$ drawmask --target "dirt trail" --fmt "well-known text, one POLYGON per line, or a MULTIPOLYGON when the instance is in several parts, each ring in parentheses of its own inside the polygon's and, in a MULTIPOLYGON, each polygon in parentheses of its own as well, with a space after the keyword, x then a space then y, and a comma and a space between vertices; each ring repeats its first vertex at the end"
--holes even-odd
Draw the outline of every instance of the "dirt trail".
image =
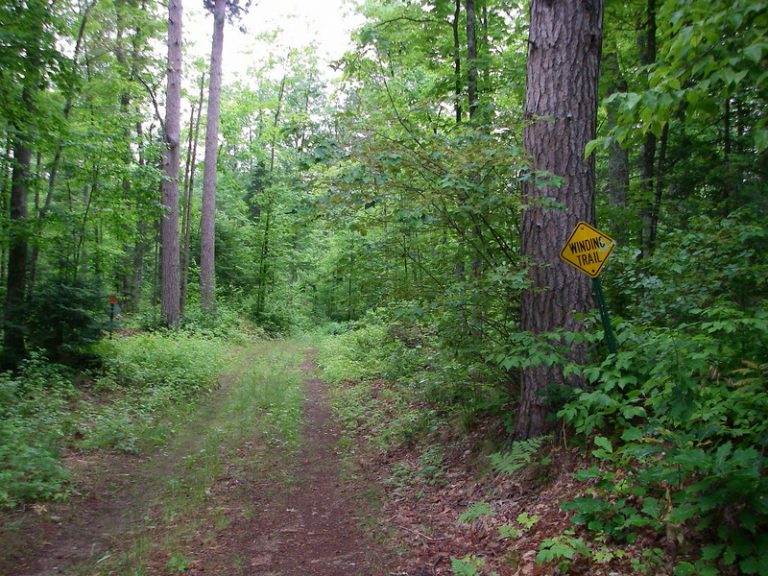
POLYGON ((146 462, 133 457, 107 456, 98 464, 102 471, 91 482, 88 494, 64 504, 52 505, 1 519, 0 532, 0 576, 106 575, 133 573, 159 576, 174 573, 201 576, 261 575, 266 576, 386 576, 392 555, 361 531, 359 515, 366 508, 354 487, 339 480, 340 458, 336 451, 338 432, 332 420, 324 383, 312 376, 312 361, 308 354, 302 366, 305 376, 304 426, 300 448, 292 452, 266 445, 262 438, 246 436, 212 486, 207 502, 184 518, 169 520, 152 509, 162 494, 162 484, 156 481, 158 470, 168 478, 181 473, 183 458, 197 450, 196 432, 236 388, 236 377, 231 374, 170 447, 146 462), (140 571, 101 566, 101 559, 124 555, 141 540, 151 547, 140 571), (171 534, 176 539, 172 550, 165 545, 171 534), (172 552, 185 561, 173 565, 172 552), (183 536, 175 535, 183 524, 183 536))
POLYGON ((387 576, 392 554, 361 532, 359 512, 364 507, 353 487, 343 486, 339 478, 340 458, 336 451, 338 431, 332 421, 324 383, 311 376, 312 366, 311 357, 307 356, 302 367, 307 377, 305 381, 306 395, 301 449, 286 461, 280 456, 272 464, 282 468, 277 474, 278 482, 273 478, 251 478, 248 483, 222 484, 214 498, 220 508, 231 510, 250 506, 255 512, 251 519, 241 517, 219 532, 206 555, 196 555, 195 569, 189 574, 284 576, 387 576))
MULTIPOLYGON (((301 481, 287 498, 294 512, 284 516, 286 526, 280 530, 282 535, 280 553, 274 556, 270 569, 277 574, 338 575, 375 576, 388 573, 384 570, 386 556, 382 550, 363 538, 358 527, 358 519, 349 493, 341 490, 339 482, 339 458, 336 452, 338 433, 332 423, 323 383, 315 378, 307 378, 306 428, 303 435, 305 443, 298 460, 300 466, 297 471, 301 481)), ((307 358, 303 367, 307 373, 312 369, 311 360, 307 358)))

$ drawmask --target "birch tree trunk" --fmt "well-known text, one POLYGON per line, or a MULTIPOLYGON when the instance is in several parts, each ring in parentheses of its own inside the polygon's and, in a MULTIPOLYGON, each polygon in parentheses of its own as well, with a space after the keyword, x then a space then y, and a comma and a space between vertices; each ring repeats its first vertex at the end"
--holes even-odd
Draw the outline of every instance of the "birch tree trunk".
POLYGON ((182 0, 169 0, 168 41, 168 72, 166 106, 166 115, 164 127, 164 136, 166 144, 163 161, 164 175, 162 186, 162 203, 164 212, 161 224, 162 269, 161 312, 164 323, 169 326, 176 326, 180 319, 180 276, 179 253, 179 189, 181 80, 182 66, 182 0))
POLYGON ((200 289, 202 308, 209 312, 214 312, 216 307, 215 290, 215 217, 218 135, 220 108, 221 74, 225 16, 226 12, 226 0, 216 0, 213 13, 214 25, 209 76, 210 80, 207 113, 201 222, 200 289))
MULTIPOLYGON (((584 159, 585 145, 595 137, 603 7, 602 0, 571 0, 560 2, 549 0, 532 0, 531 10, 525 113, 530 125, 525 129, 524 143, 536 172, 546 171, 564 178, 561 186, 546 186, 533 180, 524 185, 524 210, 521 217, 521 244, 523 258, 528 261, 531 286, 523 293, 521 305, 521 324, 524 331, 539 334, 562 328, 578 331, 582 325, 576 315, 591 308, 590 278, 560 260, 559 253, 578 220, 594 222, 595 158, 584 159)), ((521 439, 543 434, 548 428, 548 409, 541 393, 549 384, 566 384, 561 367, 535 366, 523 370, 516 433, 521 439)), ((572 361, 583 361, 584 349, 577 348, 571 351, 572 361)))

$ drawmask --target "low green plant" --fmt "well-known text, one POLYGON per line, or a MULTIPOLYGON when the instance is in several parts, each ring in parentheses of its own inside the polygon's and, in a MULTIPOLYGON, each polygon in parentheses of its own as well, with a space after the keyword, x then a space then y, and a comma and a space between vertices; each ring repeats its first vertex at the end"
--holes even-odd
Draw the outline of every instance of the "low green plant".
POLYGON ((176 552, 170 556, 166 564, 166 570, 172 574, 179 574, 188 571, 192 565, 192 561, 185 555, 181 552, 176 552))
POLYGON ((567 573, 571 563, 578 555, 589 559, 592 555, 592 552, 588 545, 571 530, 566 530, 564 533, 542 541, 535 561, 540 564, 551 563, 556 563, 560 571, 567 573))
MULTIPOLYGON (((454 576, 480 576, 485 565, 485 561, 475 555, 468 555, 461 558, 451 558, 451 566, 454 576)), ((495 571, 489 576, 496 576, 495 571)))
POLYGON ((536 515, 530 515, 525 512, 521 512, 516 519, 517 526, 506 524, 499 527, 499 533, 502 538, 513 539, 518 539, 526 532, 530 530, 538 521, 539 517, 536 515))
POLYGON ((542 456, 542 449, 544 444, 552 439, 552 435, 546 435, 524 440, 513 442, 511 449, 507 452, 497 452, 489 455, 489 460, 493 468, 497 471, 511 476, 523 469, 532 465, 544 467, 551 463, 551 459, 547 456, 542 456))
POLYGON ((62 439, 75 427, 69 413, 69 405, 78 395, 72 383, 72 374, 67 368, 49 362, 41 355, 34 353, 22 363, 18 375, 8 372, 0 373, 0 507, 12 507, 24 501, 58 499, 66 495, 69 473, 60 462, 59 455, 62 439))
POLYGON ((516 521, 519 524, 526 530, 530 530, 538 521, 539 519, 538 515, 530 515, 524 511, 517 516, 516 521))
POLYGON ((633 569, 637 572, 648 575, 657 573, 659 569, 665 565, 666 561, 664 552, 661 548, 655 547, 654 548, 643 550, 641 558, 633 557, 630 561, 633 569))
POLYGON ((446 470, 442 448, 438 445, 434 445, 424 450, 420 456, 419 461, 421 466, 418 472, 418 477, 428 484, 435 484, 439 482, 446 470))
POLYGON ((458 517, 458 521, 469 524, 481 518, 493 515, 493 509, 490 503, 484 502, 477 502, 469 505, 458 517))
POLYGON ((194 409, 196 397, 213 389, 217 384, 227 349, 227 344, 219 338, 198 333, 161 331, 103 341, 95 349, 102 359, 104 371, 96 381, 96 387, 111 392, 111 401, 104 406, 89 412, 88 417, 91 421, 79 443, 82 448, 107 448, 122 452, 133 453, 140 451, 143 445, 154 445, 164 442, 175 430, 175 422, 194 409))

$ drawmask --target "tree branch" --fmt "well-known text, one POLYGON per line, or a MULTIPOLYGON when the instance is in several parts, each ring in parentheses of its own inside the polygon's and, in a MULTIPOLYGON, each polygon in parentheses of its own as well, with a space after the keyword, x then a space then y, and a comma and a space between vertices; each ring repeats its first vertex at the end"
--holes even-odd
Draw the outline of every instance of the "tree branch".
POLYGON ((156 118, 160 124, 163 135, 165 135, 165 126, 164 121, 160 112, 158 103, 153 89, 141 76, 137 74, 137 78, 141 84, 145 87, 149 95, 155 111, 156 118))

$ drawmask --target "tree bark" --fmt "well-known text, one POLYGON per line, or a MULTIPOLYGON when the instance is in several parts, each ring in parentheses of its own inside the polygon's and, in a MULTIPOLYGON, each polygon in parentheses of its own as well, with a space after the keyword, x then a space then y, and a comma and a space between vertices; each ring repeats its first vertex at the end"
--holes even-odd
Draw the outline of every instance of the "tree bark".
MULTIPOLYGON (((652 132, 648 131, 643 142, 640 186, 641 194, 641 223, 640 246, 640 259, 650 256, 651 251, 650 244, 650 237, 651 233, 654 190, 654 180, 657 144, 657 138, 652 132)), ((648 66, 655 62, 657 53, 656 42, 656 0, 647 0, 645 31, 645 36, 642 42, 641 65, 648 66)))
MULTIPOLYGON (((9 132, 6 136, 6 142, 4 152, 2 168, 2 193, 0 197, 0 209, 3 215, 8 214, 12 183, 12 171, 13 159, 12 155, 14 140, 12 135, 9 132)), ((6 279, 7 250, 6 243, 2 242, 0 245, 0 282, 5 283, 6 279)))
POLYGON ((215 218, 218 136, 220 108, 221 74, 225 16, 226 16, 226 0, 215 0, 213 15, 214 23, 209 78, 210 76, 209 93, 207 107, 207 117, 201 224, 200 289, 202 309, 213 313, 216 307, 215 288, 215 218))
POLYGON ((648 247, 649 255, 653 255, 656 245, 659 218, 660 214, 663 192, 665 184, 666 155, 669 136, 669 122, 664 126, 661 138, 655 177, 655 186, 653 202, 650 214, 650 226, 648 242, 648 247))
POLYGON ((453 40, 454 76, 455 119, 457 124, 461 123, 462 119, 462 113, 461 96, 462 90, 461 67, 460 48, 459 25, 461 6, 461 0, 455 0, 455 10, 452 24, 453 40))
POLYGON ((192 205, 196 167, 197 150, 199 139, 199 133, 204 94, 205 77, 202 73, 200 80, 200 87, 196 118, 193 109, 190 122, 190 136, 185 173, 185 180, 184 189, 185 193, 184 202, 184 216, 182 226, 183 241, 181 253, 181 272, 180 301, 181 313, 184 314, 188 285, 190 253, 192 205))
MULTIPOLYGON (((531 6, 525 114, 530 123, 524 133, 524 144, 536 172, 546 171, 564 178, 562 185, 557 187, 531 181, 525 183, 523 191, 524 207, 521 218, 521 245, 523 257, 529 265, 530 287, 522 295, 521 324, 524 331, 537 335, 561 328, 574 331, 582 329, 578 315, 589 309, 591 302, 589 278, 560 260, 559 253, 576 223, 581 220, 593 223, 595 181, 594 156, 584 160, 585 145, 595 137, 603 8, 602 0, 558 2, 550 0, 533 0, 531 6)), ((549 384, 568 384, 559 366, 535 366, 522 370, 521 401, 518 412, 516 434, 521 439, 543 434, 548 428, 548 408, 541 394, 549 384)), ((585 350, 579 347, 571 351, 571 360, 582 363, 585 350)))
POLYGON ((49 15, 49 6, 44 2, 29 2, 24 17, 29 19, 33 32, 33 41, 27 48, 27 55, 20 107, 12 117, 13 135, 13 158, 11 174, 11 193, 9 201, 8 252, 8 265, 6 283, 6 300, 5 304, 2 366, 6 369, 16 368, 21 360, 27 355, 24 336, 25 316, 24 304, 26 287, 28 244, 26 227, 28 222, 27 189, 30 179, 35 114, 37 110, 36 97, 40 87, 42 69, 41 56, 43 34, 49 15))
POLYGON ((3 368, 15 368, 26 355, 24 336, 24 303, 26 284, 26 269, 28 246, 25 233, 23 229, 28 219, 28 213, 26 195, 26 187, 29 180, 32 152, 29 145, 20 134, 14 147, 10 207, 9 250, 4 323, 4 345, 3 368))
POLYGON ((478 78, 477 55, 476 22, 474 0, 466 0, 466 18, 467 44, 468 56, 467 60, 468 68, 468 100, 470 121, 475 118, 478 107, 478 95, 477 82, 478 78))
MULTIPOLYGON (((616 208, 621 209, 626 208, 629 185, 629 151, 625 149, 614 139, 611 143, 608 153, 608 173, 606 187, 609 203, 616 208)), ((608 96, 617 93, 625 93, 627 89, 627 84, 620 71, 617 53, 613 52, 603 57, 603 64, 609 78, 609 85, 607 91, 608 96)), ((618 103, 614 102, 607 106, 607 123, 609 131, 618 124, 618 103)), ((623 232, 624 227, 618 222, 614 222, 614 230, 618 233, 623 232)))
POLYGON ((169 0, 168 39, 168 70, 165 127, 164 134, 166 148, 163 161, 164 175, 162 186, 162 205, 164 211, 161 224, 162 266, 161 312, 163 321, 167 326, 176 326, 180 320, 179 224, 179 179, 180 157, 180 121, 182 58, 182 0, 169 0))

